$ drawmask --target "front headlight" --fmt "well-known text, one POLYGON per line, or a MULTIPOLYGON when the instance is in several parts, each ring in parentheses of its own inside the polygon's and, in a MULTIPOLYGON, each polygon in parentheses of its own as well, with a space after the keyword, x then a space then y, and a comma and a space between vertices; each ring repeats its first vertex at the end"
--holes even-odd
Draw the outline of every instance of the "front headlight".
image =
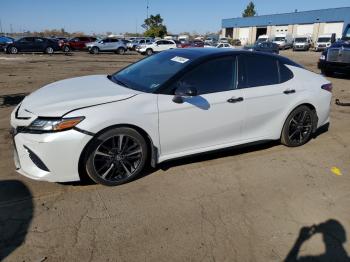
POLYGON ((326 59, 325 55, 321 55, 319 59, 321 60, 325 60, 326 59))
POLYGON ((53 132, 67 130, 72 128, 85 119, 83 118, 85 117, 64 118, 51 118, 39 117, 31 123, 28 127, 28 129, 34 131, 53 132))

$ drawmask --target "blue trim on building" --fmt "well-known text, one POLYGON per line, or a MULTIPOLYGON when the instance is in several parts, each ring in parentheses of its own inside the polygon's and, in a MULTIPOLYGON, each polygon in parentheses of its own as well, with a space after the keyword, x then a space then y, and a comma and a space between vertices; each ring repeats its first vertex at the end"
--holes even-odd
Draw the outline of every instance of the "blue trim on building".
POLYGON ((243 17, 227 19, 222 19, 222 28, 250 27, 261 27, 277 25, 307 24, 319 23, 330 22, 344 22, 344 27, 350 23, 350 7, 344 7, 340 8, 334 8, 318 10, 305 11, 289 13, 266 15, 257 16, 251 17, 243 17))

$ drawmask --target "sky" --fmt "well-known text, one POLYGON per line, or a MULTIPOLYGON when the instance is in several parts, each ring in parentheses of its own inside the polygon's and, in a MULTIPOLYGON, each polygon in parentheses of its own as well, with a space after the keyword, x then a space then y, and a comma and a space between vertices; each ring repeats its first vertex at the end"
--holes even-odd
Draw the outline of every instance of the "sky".
MULTIPOLYGON (((12 32, 39 31, 46 29, 64 29, 69 32, 81 31, 87 34, 95 33, 100 34, 108 32, 118 33, 131 32, 143 32, 142 25, 146 15, 147 0, 76 0, 0 0, 0 20, 3 31, 10 32, 12 27, 12 32)), ((249 0, 153 0, 149 0, 149 14, 161 14, 170 33, 191 32, 203 33, 220 31, 222 18, 240 17, 242 12, 248 4, 249 0)), ((254 0, 258 15, 292 12, 296 9, 300 11, 350 6, 350 0, 293 0, 289 1, 273 0, 254 0)))

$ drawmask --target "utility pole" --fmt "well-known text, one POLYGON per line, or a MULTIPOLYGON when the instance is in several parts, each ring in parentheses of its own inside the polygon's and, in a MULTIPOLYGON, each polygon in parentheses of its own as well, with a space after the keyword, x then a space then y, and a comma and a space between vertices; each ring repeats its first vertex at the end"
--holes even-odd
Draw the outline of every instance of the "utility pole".
POLYGON ((10 25, 10 29, 11 35, 13 32, 13 28, 11 23, 10 25))
POLYGON ((0 32, 2 35, 3 31, 2 26, 2 22, 0 18, 0 32))
MULTIPOLYGON (((146 6, 147 12, 146 10, 147 14, 147 21, 149 17, 149 0, 147 0, 147 8, 146 6)), ((149 29, 147 25, 147 31, 149 29)))

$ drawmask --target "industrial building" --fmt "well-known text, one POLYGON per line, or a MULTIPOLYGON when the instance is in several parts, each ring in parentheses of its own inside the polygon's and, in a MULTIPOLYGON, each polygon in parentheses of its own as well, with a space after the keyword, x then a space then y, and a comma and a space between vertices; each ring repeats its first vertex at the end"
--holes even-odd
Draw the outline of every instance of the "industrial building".
POLYGON ((293 37, 305 35, 310 35, 315 42, 319 35, 336 33, 336 37, 340 38, 346 25, 350 23, 350 7, 344 7, 342 8, 335 8, 297 12, 279 14, 265 15, 250 17, 243 17, 227 19, 222 19, 222 37, 226 37, 240 40, 244 46, 244 44, 253 44, 260 35, 268 35, 270 38, 277 34, 284 33, 291 34, 293 37))

